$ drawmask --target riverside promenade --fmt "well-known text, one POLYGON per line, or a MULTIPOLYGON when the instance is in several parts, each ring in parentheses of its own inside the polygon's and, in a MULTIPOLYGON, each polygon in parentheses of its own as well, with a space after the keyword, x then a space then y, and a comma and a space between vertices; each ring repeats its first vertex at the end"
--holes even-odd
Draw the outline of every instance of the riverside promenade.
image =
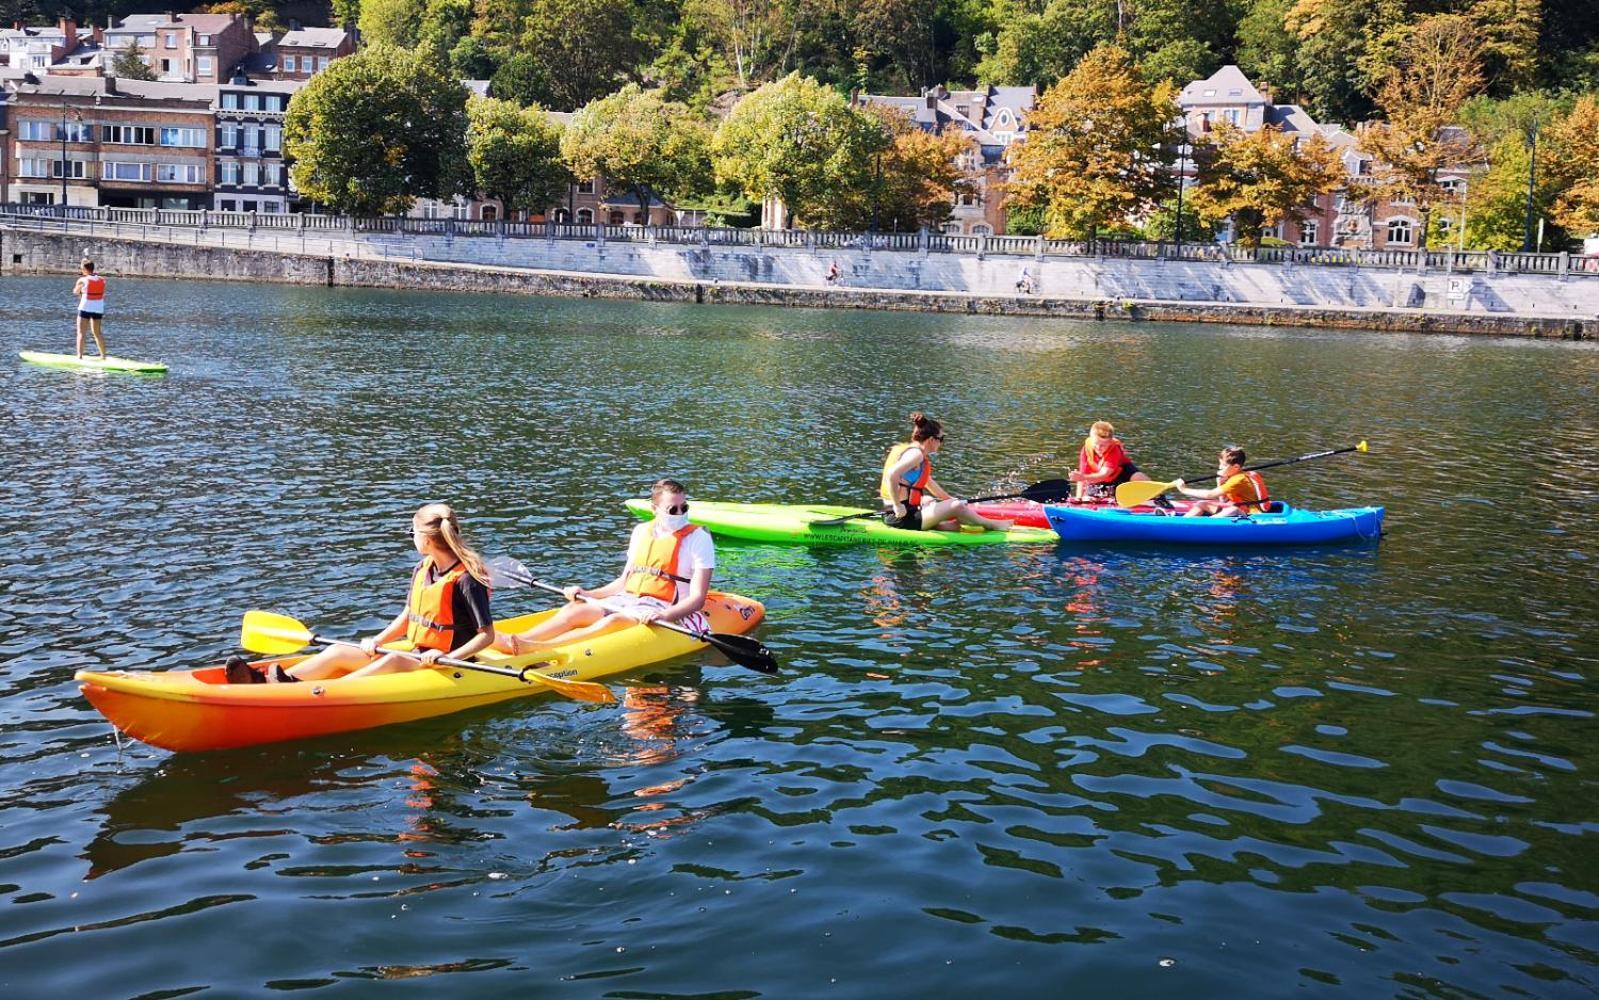
POLYGON ((1062 241, 1031 237, 964 237, 927 233, 860 234, 675 227, 581 226, 558 224, 115 209, 0 206, 0 274, 77 272, 79 259, 91 255, 106 274, 675 301, 1133 320, 1166 320, 1590 339, 1599 329, 1599 257, 1565 254, 1496 254, 1483 252, 1220 247, 1216 245, 1062 241), (835 263, 840 278, 826 280, 835 263))

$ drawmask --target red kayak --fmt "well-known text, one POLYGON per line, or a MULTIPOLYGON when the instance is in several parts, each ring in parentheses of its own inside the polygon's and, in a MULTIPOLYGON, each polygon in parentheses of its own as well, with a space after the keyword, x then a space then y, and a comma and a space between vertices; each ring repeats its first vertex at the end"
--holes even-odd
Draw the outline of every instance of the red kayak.
MULTIPOLYGON (((983 517, 1012 521, 1018 526, 1049 528, 1050 524, 1044 513, 1045 504, 1022 500, 975 504, 972 509, 983 517)), ((1116 507, 1115 500, 1107 498, 1100 500, 1089 500, 1073 499, 1068 502, 1069 506, 1087 509, 1107 509, 1116 507)), ((1172 503, 1174 509, 1179 512, 1186 511, 1193 501, 1175 499, 1172 503)), ((1148 505, 1142 505, 1132 510, 1148 513, 1155 508, 1148 505)))

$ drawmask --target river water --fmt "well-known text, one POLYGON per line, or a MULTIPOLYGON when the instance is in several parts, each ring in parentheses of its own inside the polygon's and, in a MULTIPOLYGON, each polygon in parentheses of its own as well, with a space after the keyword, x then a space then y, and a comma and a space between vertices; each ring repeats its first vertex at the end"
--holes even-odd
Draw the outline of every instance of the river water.
MULTIPOLYGON (((0 584, 0 988, 9 996, 256 996, 278 991, 600 997, 1166 996, 1588 996, 1599 987, 1598 572, 1599 352, 1589 344, 1212 327, 671 306, 129 280, 110 285, 112 352, 169 362, 167 378, 89 375, 0 363, 6 569, 0 584), (1227 441, 1263 460, 1370 439, 1373 451, 1275 471, 1273 492, 1310 507, 1386 503, 1382 543, 1258 553, 1041 546, 928 551, 719 545, 718 583, 767 603, 763 635, 786 669, 766 678, 706 656, 625 676, 619 709, 537 697, 400 727, 226 753, 178 755, 115 739, 71 681, 76 669, 194 667, 230 652, 246 608, 283 610, 333 634, 362 635, 398 610, 413 554, 403 533, 418 503, 449 499, 483 552, 516 554, 547 579, 599 584, 617 570, 630 520, 620 502, 672 473, 699 499, 864 501, 913 407, 946 421, 939 480, 969 495, 1065 474, 1088 422, 1113 418, 1136 460, 1162 477, 1206 469, 1227 441)), ((70 278, 5 278, 3 349, 70 350, 70 278)), ((525 594, 502 592, 501 613, 536 607, 525 594)))

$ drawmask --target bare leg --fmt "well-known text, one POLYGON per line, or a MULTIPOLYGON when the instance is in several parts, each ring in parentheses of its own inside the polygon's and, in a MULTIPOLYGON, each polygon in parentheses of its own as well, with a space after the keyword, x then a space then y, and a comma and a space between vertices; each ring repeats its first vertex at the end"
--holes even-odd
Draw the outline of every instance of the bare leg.
POLYGON ((549 645, 548 640, 562 635, 572 629, 579 628, 592 624, 605 616, 606 612, 598 606, 585 603, 571 603, 558 610, 554 616, 527 631, 513 635, 498 634, 493 648, 499 651, 515 654, 531 651, 542 645, 549 645))
POLYGON ((350 679, 386 673, 403 672, 418 669, 422 665, 418 658, 404 654, 392 653, 381 656, 362 667, 347 674, 344 679, 350 679))
POLYGON ((1214 501, 1207 500, 1194 503, 1183 515, 1188 517, 1209 516, 1217 512, 1219 508, 1214 501))
POLYGON ((952 517, 962 524, 977 526, 989 530, 1004 530, 1012 527, 1013 521, 995 520, 983 517, 971 509, 963 499, 941 500, 926 504, 922 508, 922 523, 924 529, 934 528, 943 521, 952 517))
MULTIPOLYGON (((88 320, 90 331, 97 345, 101 357, 105 358, 107 353, 102 333, 102 320, 98 318, 88 320)), ((80 345, 80 357, 81 355, 81 343, 80 345)))
POLYGON ((76 320, 76 357, 81 360, 83 357, 85 328, 87 321, 80 315, 76 320))
POLYGON ((357 670, 373 662, 373 658, 356 647, 337 645, 327 648, 301 662, 285 672, 300 680, 319 680, 342 676, 351 671, 357 670))
MULTIPOLYGON (((575 643, 622 628, 638 624, 634 619, 619 613, 602 613, 601 617, 586 626, 576 628, 552 639, 533 645, 546 647, 575 643)), ((521 645, 521 651, 529 652, 529 644, 524 640, 521 645)))

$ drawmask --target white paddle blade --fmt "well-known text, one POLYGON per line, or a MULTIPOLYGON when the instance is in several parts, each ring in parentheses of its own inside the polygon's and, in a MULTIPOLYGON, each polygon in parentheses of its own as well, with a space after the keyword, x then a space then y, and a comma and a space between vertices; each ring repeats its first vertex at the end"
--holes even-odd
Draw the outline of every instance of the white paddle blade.
POLYGON ((513 557, 502 555, 487 561, 486 566, 490 575, 490 586, 495 589, 508 588, 528 588, 533 576, 525 565, 513 557))

